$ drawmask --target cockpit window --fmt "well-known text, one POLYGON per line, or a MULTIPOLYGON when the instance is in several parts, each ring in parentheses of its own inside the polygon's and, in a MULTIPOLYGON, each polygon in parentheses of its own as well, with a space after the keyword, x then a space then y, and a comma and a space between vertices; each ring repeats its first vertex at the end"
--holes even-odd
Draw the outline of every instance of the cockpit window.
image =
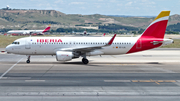
POLYGON ((11 44, 20 44, 20 42, 14 42, 11 44))

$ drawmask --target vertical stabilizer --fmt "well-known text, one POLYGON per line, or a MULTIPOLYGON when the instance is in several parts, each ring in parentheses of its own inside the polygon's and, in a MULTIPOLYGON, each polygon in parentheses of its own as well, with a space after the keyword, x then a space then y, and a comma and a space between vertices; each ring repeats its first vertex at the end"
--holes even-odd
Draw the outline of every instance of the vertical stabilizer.
POLYGON ((160 38, 164 38, 165 33, 169 17, 170 13, 170 11, 162 11, 154 20, 147 28, 141 36, 142 37, 149 37, 160 38))
POLYGON ((44 33, 50 30, 51 26, 51 24, 42 32, 43 33, 44 33))
POLYGON ((168 21, 170 13, 170 11, 162 11, 153 21, 141 35, 142 36, 138 37, 137 41, 134 45, 127 53, 127 54, 130 53, 146 50, 155 48, 161 46, 164 40, 164 37, 168 21))

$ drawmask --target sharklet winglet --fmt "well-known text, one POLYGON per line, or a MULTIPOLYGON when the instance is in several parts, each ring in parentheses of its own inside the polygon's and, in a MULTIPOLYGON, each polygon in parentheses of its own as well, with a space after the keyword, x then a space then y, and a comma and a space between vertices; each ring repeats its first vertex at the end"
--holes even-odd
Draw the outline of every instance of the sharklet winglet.
POLYGON ((113 42, 116 36, 116 33, 109 41, 105 46, 110 46, 113 42))

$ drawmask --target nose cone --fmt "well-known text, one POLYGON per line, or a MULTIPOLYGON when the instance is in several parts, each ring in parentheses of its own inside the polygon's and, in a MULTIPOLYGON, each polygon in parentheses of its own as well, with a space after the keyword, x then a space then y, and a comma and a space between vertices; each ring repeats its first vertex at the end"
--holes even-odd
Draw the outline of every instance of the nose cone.
POLYGON ((6 48, 6 52, 8 53, 12 52, 10 51, 11 49, 10 50, 11 46, 12 45, 8 45, 6 48))

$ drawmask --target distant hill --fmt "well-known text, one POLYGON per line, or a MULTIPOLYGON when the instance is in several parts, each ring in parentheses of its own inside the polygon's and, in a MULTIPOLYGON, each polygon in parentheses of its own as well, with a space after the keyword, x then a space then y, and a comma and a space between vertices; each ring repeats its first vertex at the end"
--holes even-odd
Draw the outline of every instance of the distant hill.
MULTIPOLYGON (((50 24, 52 24, 52 28, 54 29, 61 28, 78 28, 91 26, 92 28, 101 25, 111 24, 115 24, 123 26, 128 26, 138 28, 145 28, 153 21, 154 17, 151 18, 147 17, 137 17, 117 16, 110 16, 97 14, 91 15, 71 14, 65 14, 61 12, 53 10, 0 10, 0 29, 4 28, 13 29, 43 29, 50 24)), ((180 15, 174 15, 170 17, 169 25, 180 23, 180 15)))
POLYGON ((116 17, 134 17, 147 18, 152 18, 156 16, 133 16, 121 15, 107 15, 105 16, 116 17))

